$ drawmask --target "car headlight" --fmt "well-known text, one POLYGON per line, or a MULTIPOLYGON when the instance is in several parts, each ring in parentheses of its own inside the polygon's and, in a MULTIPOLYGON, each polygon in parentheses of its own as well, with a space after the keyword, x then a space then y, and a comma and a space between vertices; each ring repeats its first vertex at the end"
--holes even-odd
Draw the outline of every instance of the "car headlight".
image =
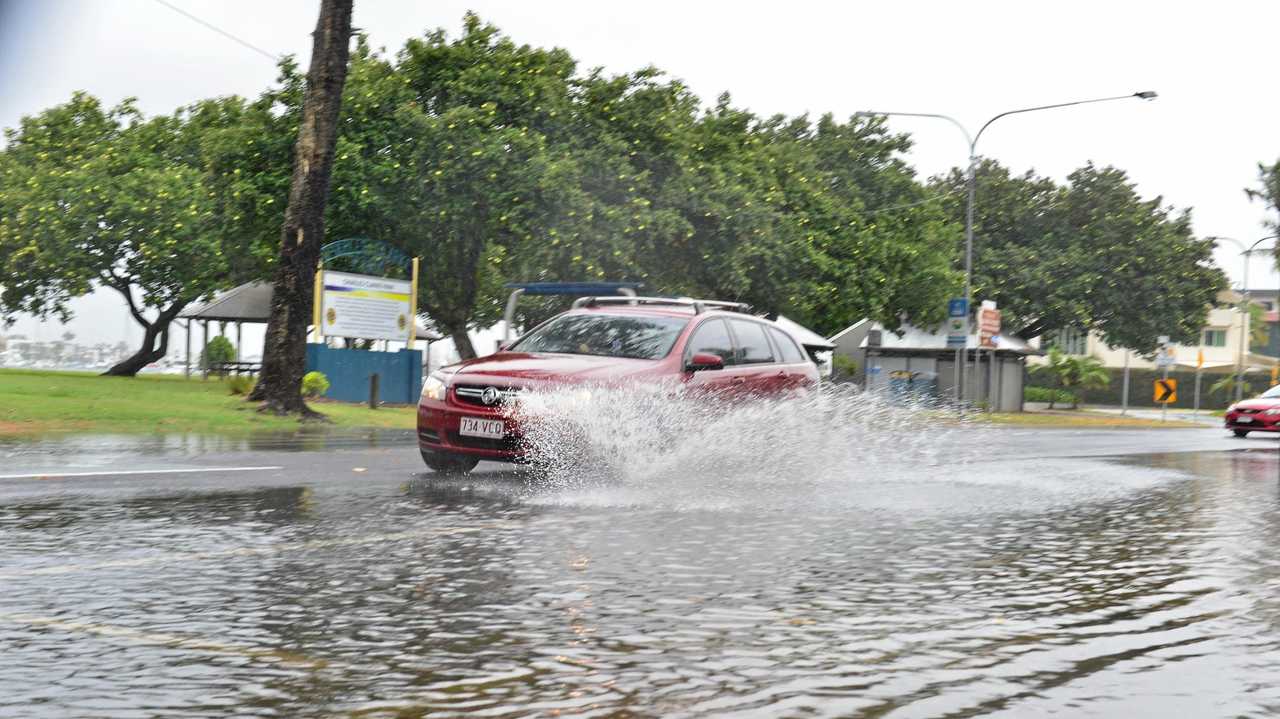
POLYGON ((448 379, 446 375, 438 372, 434 372, 424 381, 421 393, 421 398, 439 401, 444 400, 447 391, 448 379))
POLYGON ((1268 409, 1263 412, 1263 414, 1268 415, 1280 415, 1280 408, 1271 408, 1273 409, 1268 409))

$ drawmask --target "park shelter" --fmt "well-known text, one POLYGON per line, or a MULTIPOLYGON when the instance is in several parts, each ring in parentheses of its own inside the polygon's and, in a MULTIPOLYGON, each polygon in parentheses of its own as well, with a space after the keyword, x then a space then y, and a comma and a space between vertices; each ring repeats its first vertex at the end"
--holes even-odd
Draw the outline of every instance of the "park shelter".
POLYGON ((218 293, 207 302, 189 307, 178 316, 188 320, 186 338, 186 375, 191 375, 191 323, 196 322, 203 324, 203 335, 201 347, 207 346, 209 339, 209 322, 235 324, 235 338, 236 362, 242 361, 242 324, 247 323, 265 324, 269 321, 273 287, 267 282, 255 281, 218 293))
MULTIPOLYGON (((917 392, 945 400, 954 395, 956 349, 948 348, 945 327, 930 331, 907 325, 892 332, 878 323, 872 323, 860 345, 865 354, 863 382, 868 391, 901 389, 905 386, 922 388, 917 392)), ((978 337, 974 334, 968 338, 967 375, 963 384, 965 401, 974 404, 987 402, 993 411, 1012 412, 1022 411, 1026 357, 1041 354, 1020 338, 1010 335, 997 335, 995 348, 978 348, 978 337)))

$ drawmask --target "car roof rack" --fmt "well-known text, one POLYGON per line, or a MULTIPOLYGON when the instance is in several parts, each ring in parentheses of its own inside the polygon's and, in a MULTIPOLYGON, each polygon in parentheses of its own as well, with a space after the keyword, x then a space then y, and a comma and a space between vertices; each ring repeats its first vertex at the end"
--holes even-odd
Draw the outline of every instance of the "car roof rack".
POLYGON ((646 305, 691 307, 695 314, 701 314, 709 310, 722 310, 749 314, 753 311, 751 305, 745 303, 687 298, 608 296, 581 297, 573 302, 573 308, 593 307, 601 305, 646 305))

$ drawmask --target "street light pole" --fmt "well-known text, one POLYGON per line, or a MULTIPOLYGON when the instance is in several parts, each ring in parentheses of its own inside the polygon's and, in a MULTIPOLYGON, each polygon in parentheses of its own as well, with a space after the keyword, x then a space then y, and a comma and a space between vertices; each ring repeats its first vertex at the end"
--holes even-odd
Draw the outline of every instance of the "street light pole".
MULTIPOLYGON (((971 329, 974 211, 976 200, 976 173, 978 158, 976 147, 983 133, 992 123, 1006 116, 1079 105, 1137 98, 1147 100, 1156 99, 1157 93, 1153 91, 1141 91, 1126 95, 1105 97, 1045 105, 1006 111, 993 116, 982 125, 976 135, 971 135, 963 124, 951 116, 933 113, 862 111, 855 113, 855 117, 888 116, 919 117, 945 120, 957 127, 964 135, 968 148, 968 169, 966 181, 967 190, 965 232, 965 294, 966 306, 970 313, 966 318, 966 337, 971 329)), ((955 398, 958 403, 962 396, 961 383, 963 376, 962 365, 967 365, 967 348, 957 350, 956 369, 955 398)))

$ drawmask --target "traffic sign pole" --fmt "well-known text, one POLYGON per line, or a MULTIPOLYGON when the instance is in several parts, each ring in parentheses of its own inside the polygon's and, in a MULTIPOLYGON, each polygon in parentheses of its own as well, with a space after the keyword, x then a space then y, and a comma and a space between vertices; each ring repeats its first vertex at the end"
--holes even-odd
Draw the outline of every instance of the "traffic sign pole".
POLYGON ((1201 377, 1202 371, 1198 366, 1195 375, 1194 402, 1193 417, 1198 417, 1200 401, 1201 377))
POLYGON ((1129 401, 1130 375, 1129 358, 1130 360, 1130 351, 1126 349, 1125 353, 1124 362, 1122 398, 1122 415, 1127 413, 1129 401))
POLYGON ((958 411, 962 408, 964 396, 964 385, 967 384, 963 371, 966 362, 965 351, 969 334, 968 302, 967 298, 953 298, 948 303, 948 324, 947 347, 956 349, 954 364, 954 397, 958 411))
MULTIPOLYGON (((1161 402, 1162 406, 1161 421, 1162 423, 1166 421, 1168 402, 1161 402)), ((1168 365, 1165 365, 1163 369, 1163 375, 1162 379, 1167 381, 1168 377, 1169 371, 1168 365)))

